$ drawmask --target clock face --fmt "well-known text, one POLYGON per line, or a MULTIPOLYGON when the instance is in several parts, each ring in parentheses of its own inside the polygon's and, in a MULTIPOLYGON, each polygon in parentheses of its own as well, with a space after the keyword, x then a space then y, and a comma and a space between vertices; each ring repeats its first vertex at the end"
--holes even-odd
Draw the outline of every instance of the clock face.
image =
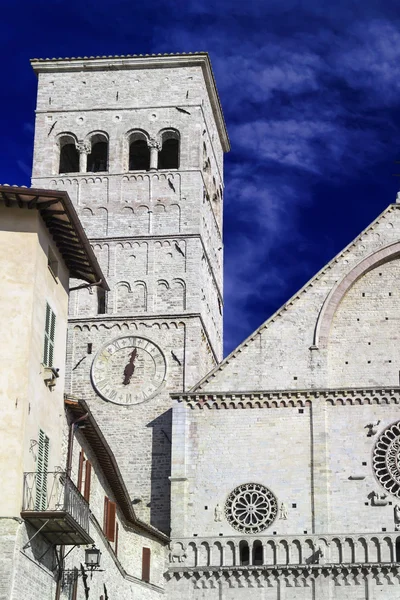
POLYGON ((160 349, 152 342, 144 338, 133 336, 123 336, 113 340, 99 350, 94 359, 91 372, 93 385, 100 396, 107 401, 123 405, 131 405, 141 403, 155 395, 159 390, 165 380, 166 368, 166 361, 160 349))

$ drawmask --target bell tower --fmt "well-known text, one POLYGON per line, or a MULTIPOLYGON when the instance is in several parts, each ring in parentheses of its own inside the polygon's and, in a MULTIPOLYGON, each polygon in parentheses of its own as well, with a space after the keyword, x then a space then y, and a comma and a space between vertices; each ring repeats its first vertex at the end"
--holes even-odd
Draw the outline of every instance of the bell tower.
POLYGON ((170 393, 188 390, 222 359, 222 252, 223 153, 230 148, 208 54, 182 55, 99 57, 31 61, 39 79, 32 186, 68 191, 108 281, 110 291, 105 297, 100 287, 84 288, 71 293, 68 347, 69 393, 87 400, 116 457, 138 516, 165 532, 169 530, 169 478, 171 467, 171 408, 170 393))

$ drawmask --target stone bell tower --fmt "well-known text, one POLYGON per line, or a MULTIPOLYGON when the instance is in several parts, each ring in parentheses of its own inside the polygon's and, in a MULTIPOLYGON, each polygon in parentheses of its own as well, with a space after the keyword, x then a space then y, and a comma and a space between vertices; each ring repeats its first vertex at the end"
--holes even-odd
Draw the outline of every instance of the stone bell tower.
POLYGON ((222 359, 222 231, 223 153, 230 148, 208 54, 99 57, 31 61, 39 78, 32 186, 68 191, 111 288, 106 297, 99 286, 71 292, 68 362, 70 393, 87 400, 117 459, 138 516, 165 531, 169 530, 169 478, 171 466, 170 392, 186 391, 222 359))

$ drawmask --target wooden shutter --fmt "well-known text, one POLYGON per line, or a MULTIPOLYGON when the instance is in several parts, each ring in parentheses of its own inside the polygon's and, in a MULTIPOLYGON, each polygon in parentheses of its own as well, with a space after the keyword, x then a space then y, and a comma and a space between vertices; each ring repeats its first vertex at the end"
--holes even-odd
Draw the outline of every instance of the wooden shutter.
POLYGON ((41 430, 39 430, 38 450, 37 459, 36 486, 36 491, 35 506, 36 510, 46 510, 47 506, 47 479, 49 456, 49 437, 41 430))
POLYGON ((114 542, 115 538, 116 516, 116 503, 109 501, 108 504, 108 514, 107 535, 108 539, 110 542, 114 542))
POLYGON ((108 507, 109 501, 108 497, 105 496, 104 501, 104 507, 103 526, 103 531, 106 536, 107 536, 108 516, 108 507))
POLYGON ((79 459, 78 477, 77 482, 77 487, 80 492, 82 491, 83 468, 85 458, 83 449, 80 450, 79 459))
POLYGON ((91 462, 87 460, 86 463, 85 475, 84 494, 83 494, 86 501, 89 503, 90 496, 91 480, 91 473, 92 467, 91 462))
POLYGON ((118 522, 116 522, 115 535, 115 542, 114 551, 116 556, 118 556, 118 550, 119 532, 119 526, 118 522))
POLYGON ((108 499, 108 497, 105 497, 104 506, 104 515, 103 530, 106 536, 109 541, 114 542, 115 538, 116 513, 116 504, 108 499))
POLYGON ((151 552, 150 548, 143 547, 142 552, 142 580, 146 582, 150 582, 150 564, 151 552))
POLYGON ((46 303, 45 331, 44 340, 44 345, 43 362, 45 366, 53 367, 54 350, 55 330, 56 317, 55 314, 52 310, 48 303, 46 303))

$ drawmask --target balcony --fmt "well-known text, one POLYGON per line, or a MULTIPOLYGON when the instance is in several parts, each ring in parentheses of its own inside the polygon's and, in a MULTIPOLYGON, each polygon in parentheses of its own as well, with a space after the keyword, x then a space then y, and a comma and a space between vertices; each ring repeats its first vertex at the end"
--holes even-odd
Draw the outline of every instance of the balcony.
POLYGON ((21 517, 31 525, 51 543, 61 545, 77 545, 94 543, 89 534, 89 505, 65 472, 31 473, 33 472, 24 473, 23 503, 21 517))

